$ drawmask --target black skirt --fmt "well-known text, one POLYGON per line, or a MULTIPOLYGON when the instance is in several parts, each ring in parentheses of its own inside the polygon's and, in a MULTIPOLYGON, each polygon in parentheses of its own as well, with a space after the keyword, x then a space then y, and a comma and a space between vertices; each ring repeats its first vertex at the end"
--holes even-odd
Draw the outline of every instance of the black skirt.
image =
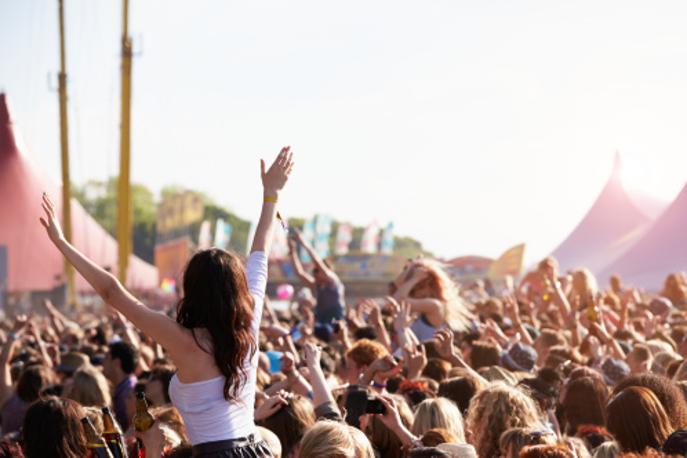
POLYGON ((208 442, 194 445, 192 451, 193 457, 204 458, 270 458, 274 457, 263 440, 256 441, 255 435, 250 435, 247 437, 227 440, 208 442))

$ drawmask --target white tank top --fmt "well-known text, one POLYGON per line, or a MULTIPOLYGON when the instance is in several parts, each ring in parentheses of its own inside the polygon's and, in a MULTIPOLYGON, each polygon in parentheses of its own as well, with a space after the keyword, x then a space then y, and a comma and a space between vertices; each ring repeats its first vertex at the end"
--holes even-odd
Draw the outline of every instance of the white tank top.
MULTIPOLYGON (((228 401, 224 399, 223 390, 225 378, 221 376, 199 382, 187 383, 180 382, 176 374, 172 377, 169 388, 169 393, 171 400, 182 416, 190 442, 194 445, 209 442, 245 437, 256 432, 254 421, 254 408, 258 359, 257 350, 252 359, 247 358, 244 364, 247 371, 247 380, 239 392, 236 401, 228 401)), ((267 257, 264 252, 254 252, 249 257, 246 270, 249 290, 254 300, 252 330, 257 343, 267 279, 267 257)))

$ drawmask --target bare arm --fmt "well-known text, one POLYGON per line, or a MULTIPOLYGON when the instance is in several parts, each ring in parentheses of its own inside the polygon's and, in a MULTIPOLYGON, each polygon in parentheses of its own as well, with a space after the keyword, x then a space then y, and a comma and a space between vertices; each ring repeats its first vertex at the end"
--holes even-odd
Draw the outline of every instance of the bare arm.
POLYGON ((315 281, 312 275, 311 275, 305 271, 299 258, 295 244, 290 242, 289 244, 290 248, 289 255, 296 274, 307 287, 314 288, 315 284, 315 281))
POLYGON ((46 366, 52 368, 53 366, 53 361, 48 352, 47 348, 35 321, 32 320, 29 325, 29 330, 34 338, 38 347, 40 353, 44 361, 46 366))
POLYGON ((44 193, 42 205, 45 212, 45 218, 39 218, 51 240, 64 256, 95 290, 104 301, 119 311, 125 316, 136 326, 159 342, 173 354, 182 355, 186 353, 188 349, 186 345, 189 339, 182 327, 165 315, 151 310, 144 305, 136 298, 110 273, 100 267, 80 252, 64 239, 53 205, 49 198, 44 193))
POLYGON ((271 247, 272 235, 277 215, 276 206, 280 192, 286 183, 293 167, 292 154, 289 147, 284 147, 268 170, 265 167, 265 162, 261 159, 261 175, 263 187, 263 201, 261 213, 256 229, 251 249, 251 252, 261 251, 268 254, 271 247))
POLYGON ((301 244, 308 254, 317 268, 326 274, 330 279, 334 280, 338 280, 338 277, 334 271, 330 269, 309 243, 302 238, 302 234, 297 231, 296 236, 299 243, 301 244))
POLYGON ((328 402, 338 410, 338 407, 332 394, 320 365, 320 361, 321 349, 313 344, 307 343, 304 347, 304 355, 306 363, 310 373, 310 380, 312 388, 313 404, 316 407, 328 402))
POLYGON ((485 386, 489 383, 464 360, 458 349, 455 348, 454 343, 454 332, 448 329, 444 329, 435 334, 436 348, 441 357, 451 363, 455 367, 463 368, 474 377, 482 382, 485 386))
POLYGON ((4 344, 0 353, 0 405, 1 407, 12 394, 13 388, 11 374, 10 360, 19 341, 18 337, 26 322, 25 317, 21 316, 16 319, 14 326, 11 332, 7 334, 7 339, 4 344))

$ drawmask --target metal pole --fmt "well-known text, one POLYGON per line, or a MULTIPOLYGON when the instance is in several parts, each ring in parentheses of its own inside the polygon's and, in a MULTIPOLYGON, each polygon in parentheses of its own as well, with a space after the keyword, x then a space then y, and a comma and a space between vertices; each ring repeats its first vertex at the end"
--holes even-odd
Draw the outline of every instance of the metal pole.
MULTIPOLYGON (((58 85, 60 117, 61 174, 62 176, 62 202, 63 232, 67 241, 71 243, 72 237, 71 210, 70 200, 71 193, 69 163, 68 134, 67 85, 64 30, 64 15, 63 0, 58 0, 59 10, 60 57, 60 71, 58 77, 58 85)), ((76 294, 74 270, 71 264, 65 260, 64 268, 67 284, 67 300, 69 306, 76 306, 76 294)))
POLYGON ((117 227, 118 249, 118 278, 125 286, 127 282, 127 274, 128 260, 132 245, 131 220, 132 213, 131 206, 130 183, 130 113, 131 91, 132 49, 132 42, 128 34, 128 0, 123 0, 123 20, 121 76, 121 113, 120 136, 120 171, 118 185, 118 220, 117 227))

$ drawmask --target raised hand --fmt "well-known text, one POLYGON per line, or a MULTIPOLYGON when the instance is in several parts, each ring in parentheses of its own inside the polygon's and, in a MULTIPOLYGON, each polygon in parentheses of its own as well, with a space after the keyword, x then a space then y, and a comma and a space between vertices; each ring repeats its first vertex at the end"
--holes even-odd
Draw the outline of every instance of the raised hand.
POLYGON ((45 217, 40 217, 40 221, 46 230, 50 239, 55 243, 62 239, 63 239, 63 233, 58 219, 55 213, 54 205, 46 193, 43 193, 41 205, 45 213, 45 217))
POLYGON ((399 412, 398 408, 395 401, 392 397, 382 395, 377 397, 381 401, 385 408, 385 412, 382 414, 376 414, 377 418, 386 426, 393 431, 397 429, 403 425, 399 412))
POLYGON ((309 368, 313 368, 320 365, 321 354, 321 350, 318 346, 311 343, 306 343, 304 346, 304 358, 306 363, 309 368))
POLYGON ((403 301, 400 305, 400 309, 398 315, 395 317, 394 324, 395 329, 399 331, 404 329, 408 327, 412 323, 411 312, 411 305, 407 302, 403 301))
POLYGON ((255 409, 254 413, 254 417, 256 421, 263 420, 272 416, 284 406, 288 404, 288 402, 286 398, 286 394, 281 390, 279 393, 266 399, 260 406, 255 409))
POLYGON ((408 379, 411 380, 420 376, 428 362, 426 351, 424 345, 419 345, 419 348, 409 344, 404 349, 405 362, 408 372, 408 379))
POLYGON ((288 375, 294 372, 295 368, 295 360, 293 355, 289 352, 284 352, 282 358, 281 368, 281 372, 288 375))
POLYGON ((434 335, 435 343, 435 347, 440 357, 450 362, 456 355, 456 350, 454 346, 454 335, 452 330, 448 329, 444 329, 439 331, 434 335))
POLYGON ((261 159, 261 176, 264 190, 267 196, 275 196, 283 189, 293 168, 293 156, 288 145, 282 148, 272 165, 267 170, 264 160, 261 159))
POLYGON ((11 332, 15 333, 15 334, 19 333, 25 329, 29 321, 27 315, 21 314, 22 315, 17 315, 15 318, 14 324, 11 332))

